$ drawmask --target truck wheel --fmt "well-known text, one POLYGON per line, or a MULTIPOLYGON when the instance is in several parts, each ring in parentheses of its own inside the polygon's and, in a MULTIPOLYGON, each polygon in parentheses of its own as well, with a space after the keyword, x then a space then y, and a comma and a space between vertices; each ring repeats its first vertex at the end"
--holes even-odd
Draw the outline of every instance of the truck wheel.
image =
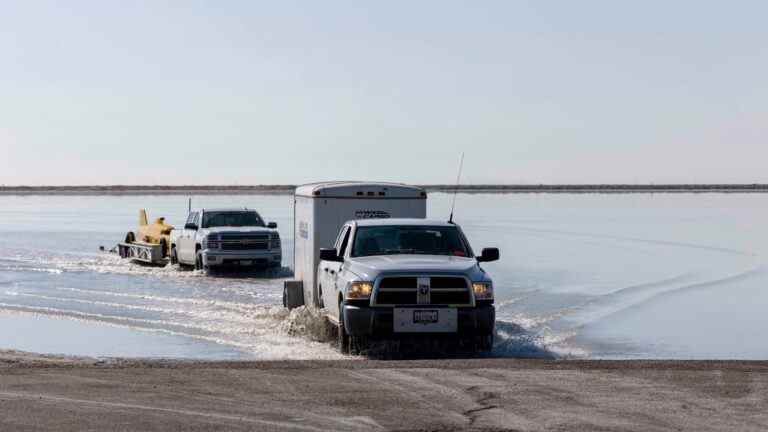
POLYGON ((492 351, 494 339, 494 335, 492 334, 482 336, 478 337, 477 342, 477 347, 479 351, 484 352, 488 352, 492 351))
POLYGON ((175 246, 171 248, 170 259, 170 263, 173 265, 179 264, 178 259, 177 252, 175 246))
POLYGON ((340 316, 339 319, 338 329, 337 334, 338 332, 337 344, 338 348, 341 353, 346 355, 350 353, 350 337, 346 331, 344 323, 343 316, 340 316))
POLYGON ((135 242, 135 234, 132 232, 128 232, 126 235, 125 239, 125 243, 130 244, 135 242))
POLYGON ((195 270, 200 270, 204 272, 207 272, 207 267, 203 265, 203 261, 202 252, 197 252, 195 263, 195 270))

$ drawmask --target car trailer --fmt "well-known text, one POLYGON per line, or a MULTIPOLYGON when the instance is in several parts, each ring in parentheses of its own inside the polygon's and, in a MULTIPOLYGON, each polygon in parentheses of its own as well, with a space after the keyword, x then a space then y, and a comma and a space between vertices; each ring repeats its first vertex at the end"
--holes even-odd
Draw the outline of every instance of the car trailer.
POLYGON ((412 218, 426 218, 427 210, 427 192, 421 188, 399 183, 336 181, 307 184, 297 187, 294 193, 294 280, 284 281, 283 296, 283 306, 292 309, 303 305, 316 308, 321 308, 317 280, 317 271, 320 260, 320 249, 333 247, 337 234, 346 221, 363 219, 412 218))
POLYGON ((165 265, 168 263, 168 259, 163 256, 163 250, 164 244, 155 244, 140 242, 133 242, 131 243, 118 243, 117 248, 117 252, 121 258, 134 260, 154 265, 165 265))

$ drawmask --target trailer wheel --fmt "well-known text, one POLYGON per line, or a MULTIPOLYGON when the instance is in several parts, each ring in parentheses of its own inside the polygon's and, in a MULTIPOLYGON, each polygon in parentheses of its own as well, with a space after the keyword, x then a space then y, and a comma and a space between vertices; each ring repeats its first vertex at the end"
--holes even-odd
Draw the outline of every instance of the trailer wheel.
POLYGON ((343 316, 339 316, 339 321, 337 333, 337 346, 339 350, 342 354, 346 355, 350 353, 350 337, 347 332, 345 328, 343 316))
POLYGON ((125 243, 130 244, 135 242, 135 234, 132 232, 128 232, 126 235, 125 239, 125 243))
POLYGON ((303 285, 302 281, 285 281, 283 289, 283 303, 286 308, 290 310, 304 305, 303 285))
POLYGON ((322 285, 318 285, 319 297, 318 301, 318 305, 322 310, 324 307, 323 294, 322 289, 322 285))
POLYGON ((165 238, 161 238, 160 242, 161 254, 162 258, 167 258, 168 256, 168 247, 167 242, 165 238))
POLYGON ((350 348, 349 350, 350 354, 355 355, 360 355, 364 353, 368 347, 368 339, 364 336, 350 336, 349 341, 350 348))

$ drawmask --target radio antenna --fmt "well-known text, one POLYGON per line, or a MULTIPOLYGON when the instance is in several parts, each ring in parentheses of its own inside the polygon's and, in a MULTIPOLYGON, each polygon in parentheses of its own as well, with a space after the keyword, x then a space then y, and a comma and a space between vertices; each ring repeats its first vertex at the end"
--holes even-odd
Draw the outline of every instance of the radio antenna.
POLYGON ((461 153, 460 163, 453 195, 452 199, 451 210, 449 219, 449 223, 453 223, 453 219, 457 194, 460 182, 463 166, 464 156, 464 152, 461 153))

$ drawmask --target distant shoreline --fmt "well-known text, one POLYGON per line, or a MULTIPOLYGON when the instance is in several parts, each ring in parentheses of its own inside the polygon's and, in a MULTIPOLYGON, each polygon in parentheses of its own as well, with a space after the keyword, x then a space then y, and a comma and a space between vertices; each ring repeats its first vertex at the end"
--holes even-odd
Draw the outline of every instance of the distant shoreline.
MULTIPOLYGON (((574 184, 528 185, 496 184, 472 185, 419 185, 429 192, 451 192, 455 190, 461 193, 497 193, 501 194, 538 193, 768 193, 768 184, 656 184, 652 185, 632 184, 574 184)), ((94 185, 92 186, 0 186, 0 195, 198 195, 231 194, 235 195, 264 194, 289 195, 293 193, 296 185, 184 185, 180 186, 160 185, 94 185)))

